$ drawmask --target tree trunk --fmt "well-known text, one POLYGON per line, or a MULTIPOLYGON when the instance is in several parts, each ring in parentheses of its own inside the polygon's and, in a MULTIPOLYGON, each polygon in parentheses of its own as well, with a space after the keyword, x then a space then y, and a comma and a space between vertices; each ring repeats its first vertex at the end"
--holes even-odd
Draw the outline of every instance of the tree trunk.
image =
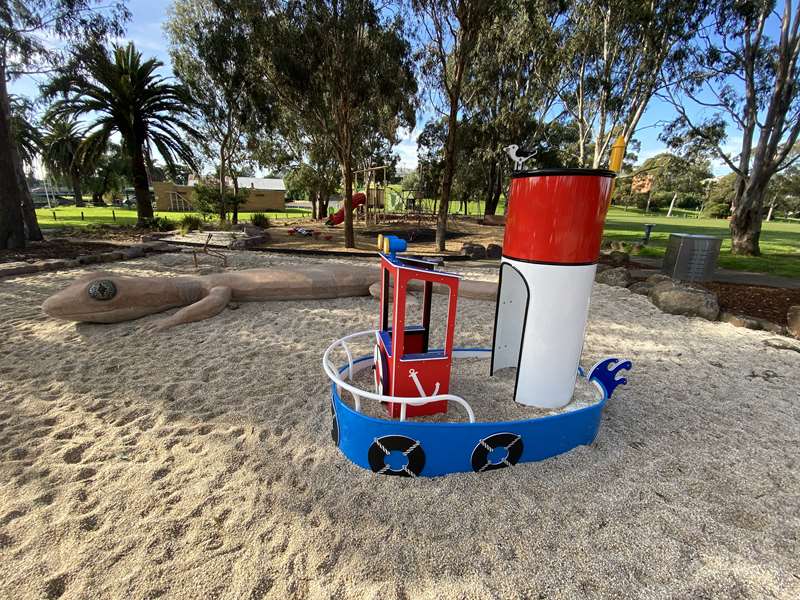
POLYGON ((152 226, 153 214, 153 210, 149 190, 149 185, 143 147, 143 143, 134 141, 129 149, 131 156, 132 176, 137 206, 137 227, 146 228, 152 226))
POLYGON ((484 216, 495 215, 499 204, 499 199, 501 194, 502 180, 502 170, 497 163, 493 163, 490 172, 490 180, 486 202, 484 216))
POLYGON ((667 215, 667 217, 671 217, 676 200, 677 196, 677 192, 674 192, 670 205, 667 215))
POLYGON ((84 206, 83 199, 81 182, 79 173, 71 173, 71 180, 73 191, 73 197, 76 207, 80 207, 84 206))
POLYGON ((736 207, 731 217, 730 226, 732 241, 731 253, 735 254, 753 256, 761 255, 759 243, 761 230, 763 203, 768 178, 758 177, 753 172, 740 198, 735 201, 736 207))
POLYGON ((437 251, 443 252, 446 248, 447 219, 455 169, 456 138, 457 122, 458 99, 450 98, 450 112, 448 118, 448 131, 445 148, 444 167, 442 176, 441 193, 437 219, 436 242, 437 251))
POLYGON ((318 219, 322 220, 326 220, 328 217, 328 196, 325 192, 321 192, 318 199, 317 211, 318 213, 318 219))
MULTIPOLYGON (((221 149, 220 154, 219 185, 219 213, 220 223, 227 221, 227 214, 225 198, 225 183, 226 163, 224 149, 221 149)), ((224 148, 224 141, 222 148, 224 148)))
POLYGON ((490 166, 485 196, 485 207, 484 216, 490 215, 494 215, 496 211, 496 204, 491 203, 493 196, 495 187, 494 183, 496 167, 496 162, 493 161, 490 166))
POLYGON ((233 225, 238 224, 238 214, 239 202, 238 191, 239 193, 238 181, 232 169, 230 175, 232 180, 234 193, 233 205, 232 220, 233 225))
POLYGON ((22 211, 23 195, 20 182, 13 158, 16 148, 11 129, 11 119, 10 104, 6 85, 5 56, 0 54, 0 249, 17 249, 25 247, 25 230, 22 211))
POLYGON ((27 239, 30 241, 42 241, 44 237, 39 226, 28 184, 22 165, 21 158, 18 151, 12 157, 18 174, 19 184, 19 188, 23 196, 22 207, 22 212, 27 239))
POLYGON ((345 248, 355 248, 353 224, 353 199, 352 201, 353 187, 352 158, 346 155, 342 166, 342 170, 345 183, 344 209, 345 243, 345 248))
POLYGON ((775 201, 773 200, 770 204, 767 216, 766 217, 766 221, 769 222, 771 221, 775 205, 775 201))
POLYGON ((319 217, 318 212, 318 200, 319 192, 314 191, 309 194, 309 199, 311 203, 312 207, 312 219, 316 221, 319 217))

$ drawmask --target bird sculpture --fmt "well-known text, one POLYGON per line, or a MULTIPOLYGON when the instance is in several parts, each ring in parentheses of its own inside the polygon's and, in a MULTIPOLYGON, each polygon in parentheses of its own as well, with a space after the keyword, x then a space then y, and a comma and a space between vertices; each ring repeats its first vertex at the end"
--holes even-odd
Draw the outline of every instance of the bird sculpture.
POLYGON ((504 150, 514 163, 514 170, 517 171, 522 170, 524 163, 535 155, 535 152, 531 152, 521 149, 515 143, 504 148, 504 150))

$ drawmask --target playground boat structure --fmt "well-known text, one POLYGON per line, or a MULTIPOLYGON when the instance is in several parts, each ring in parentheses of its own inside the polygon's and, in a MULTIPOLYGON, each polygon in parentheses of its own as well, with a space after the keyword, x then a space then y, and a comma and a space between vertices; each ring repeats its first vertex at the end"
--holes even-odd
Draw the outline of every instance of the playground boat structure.
POLYGON ((405 241, 393 236, 379 237, 381 275, 379 328, 352 334, 333 342, 323 354, 323 368, 331 383, 332 440, 353 463, 379 474, 406 476, 438 476, 458 472, 484 472, 551 457, 592 442, 598 434, 604 407, 616 388, 628 381, 620 373, 631 368, 631 362, 614 357, 603 359, 585 372, 579 364, 602 231, 615 176, 614 171, 565 169, 513 173, 497 301, 492 348, 454 348, 455 319, 460 276, 436 270, 434 262, 397 254, 408 250, 405 241), (506 368, 516 368, 513 400, 522 406, 562 412, 528 419, 497 421, 480 421, 468 400, 449 391, 452 361, 465 358, 488 360, 487 376, 506 368), (447 294, 447 317, 441 347, 431 348, 431 305, 434 289, 447 294), (569 406, 579 377, 594 385, 596 402, 581 407, 569 406), (412 310, 405 301, 411 287, 422 288, 421 323, 405 324, 412 310), (386 418, 376 418, 361 411, 363 402, 379 402, 386 411, 386 418), (416 421, 412 419, 449 412, 451 405, 458 408, 461 419, 416 421), (357 375, 370 368, 374 370, 374 391, 356 385, 357 375), (351 349, 359 340, 373 343, 373 354, 354 357, 351 349), (334 364, 334 355, 344 356, 345 363, 334 364))

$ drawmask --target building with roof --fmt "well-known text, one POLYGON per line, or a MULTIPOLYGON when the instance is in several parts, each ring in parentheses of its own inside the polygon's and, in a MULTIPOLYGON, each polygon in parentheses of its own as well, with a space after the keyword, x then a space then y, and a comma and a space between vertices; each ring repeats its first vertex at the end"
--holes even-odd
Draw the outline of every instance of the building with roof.
MULTIPOLYGON (((286 189, 283 179, 273 178, 239 177, 237 180, 238 188, 247 192, 247 199, 238 209, 244 212, 284 212, 286 189)), ((172 182, 153 182, 156 201, 156 210, 183 212, 196 210, 193 203, 194 195, 194 186, 202 180, 190 176, 187 185, 178 185, 172 182)), ((228 185, 232 188, 232 182, 228 181, 228 185)))

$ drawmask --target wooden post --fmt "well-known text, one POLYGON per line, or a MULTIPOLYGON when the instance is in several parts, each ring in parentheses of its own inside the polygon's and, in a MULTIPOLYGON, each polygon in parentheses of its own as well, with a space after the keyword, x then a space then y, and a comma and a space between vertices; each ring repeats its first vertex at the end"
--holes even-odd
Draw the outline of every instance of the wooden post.
POLYGON ((56 212, 54 211, 52 211, 54 221, 58 221, 57 220, 56 212))
POLYGON ((81 220, 84 221, 84 213, 85 212, 81 211, 81 220))
POLYGON ((115 212, 112 208, 112 219, 115 223, 116 219, 115 212))

